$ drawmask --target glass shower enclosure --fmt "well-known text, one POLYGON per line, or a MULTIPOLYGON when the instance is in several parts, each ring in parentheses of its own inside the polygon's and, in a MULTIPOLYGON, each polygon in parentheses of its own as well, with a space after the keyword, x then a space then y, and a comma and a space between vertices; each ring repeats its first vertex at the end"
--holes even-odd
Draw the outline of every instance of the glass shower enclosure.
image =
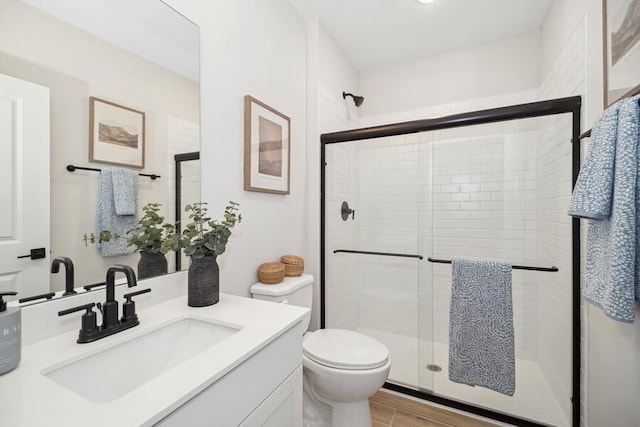
POLYGON ((579 426, 579 379, 579 222, 565 214, 579 165, 579 127, 580 97, 573 97, 322 135, 322 234, 321 327, 355 330, 377 339, 389 347, 392 365, 386 388, 517 425, 579 426), (516 368, 516 392, 511 396, 450 381, 448 375, 449 353, 449 317, 452 277, 450 259, 463 258, 504 261, 512 264, 512 289, 516 368))

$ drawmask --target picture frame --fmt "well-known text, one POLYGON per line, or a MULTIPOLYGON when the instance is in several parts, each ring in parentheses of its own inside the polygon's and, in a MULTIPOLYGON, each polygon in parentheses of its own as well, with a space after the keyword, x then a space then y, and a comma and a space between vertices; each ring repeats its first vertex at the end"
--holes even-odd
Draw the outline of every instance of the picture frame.
POLYGON ((271 107, 247 94, 244 99, 244 190, 249 191, 262 192, 285 195, 290 193, 290 118, 271 107))
POLYGON ((89 161, 94 162, 125 166, 134 168, 143 169, 145 165, 145 113, 134 109, 95 97, 90 97, 90 127, 89 150, 89 161))
POLYGON ((621 99, 640 93, 640 1, 634 0, 603 0, 603 35, 604 57, 604 104, 605 108, 621 99))

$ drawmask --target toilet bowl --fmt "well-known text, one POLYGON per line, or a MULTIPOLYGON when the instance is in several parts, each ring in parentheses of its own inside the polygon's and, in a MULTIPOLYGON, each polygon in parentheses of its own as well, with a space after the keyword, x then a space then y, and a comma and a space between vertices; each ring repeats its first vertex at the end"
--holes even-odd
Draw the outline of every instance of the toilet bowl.
MULTIPOLYGON (((304 403, 304 427, 371 427, 371 422, 368 400, 385 382, 391 366, 388 349, 379 341, 358 332, 340 329, 321 329, 305 334, 303 341, 304 403)), ((313 278, 310 274, 297 277, 286 277, 282 283, 275 285, 256 284, 251 287, 251 293, 254 298, 312 308, 313 278)), ((310 317, 304 320, 308 329, 310 317)))
POLYGON ((335 427, 348 427, 371 426, 371 421, 368 400, 384 383, 388 375, 391 365, 387 348, 379 342, 365 335, 352 331, 336 329, 322 329, 306 335, 303 344, 303 369, 305 377, 305 414, 313 414, 320 422, 316 425, 329 425, 335 427), (330 410, 326 411, 327 406, 330 410))

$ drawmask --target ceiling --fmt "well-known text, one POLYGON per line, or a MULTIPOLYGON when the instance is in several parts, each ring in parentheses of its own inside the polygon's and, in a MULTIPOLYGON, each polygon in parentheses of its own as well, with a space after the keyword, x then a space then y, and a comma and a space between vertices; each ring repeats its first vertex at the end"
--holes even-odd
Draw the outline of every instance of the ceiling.
POLYGON ((421 4, 414 0, 289 0, 306 20, 318 19, 359 72, 366 72, 414 61, 449 51, 467 48, 531 32, 540 28, 545 19, 552 0, 437 0, 428 4, 421 4))
POLYGON ((81 29, 146 59, 197 82, 199 78, 199 28, 159 0, 24 0, 22 1, 81 29))

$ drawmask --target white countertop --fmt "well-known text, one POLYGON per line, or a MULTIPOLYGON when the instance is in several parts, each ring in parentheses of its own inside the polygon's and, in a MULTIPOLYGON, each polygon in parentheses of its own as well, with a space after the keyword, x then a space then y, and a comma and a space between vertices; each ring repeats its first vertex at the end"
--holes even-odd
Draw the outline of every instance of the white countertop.
MULTIPOLYGON (((118 426, 152 425, 213 383, 300 321, 308 313, 308 309, 229 295, 221 294, 219 303, 208 307, 188 308, 186 295, 138 310, 140 325, 92 343, 76 344, 77 330, 35 342, 22 348, 22 359, 18 368, 0 377, 0 426, 118 426), (42 370, 65 361, 83 358, 156 329, 163 325, 184 317, 192 317, 219 323, 241 326, 242 330, 185 362, 158 376, 116 400, 101 404, 93 403, 44 376, 42 370)), ((79 330, 81 312, 74 316, 79 330)), ((32 318, 28 324, 33 327, 32 318)), ((100 365, 94 369, 103 369, 100 365)))

